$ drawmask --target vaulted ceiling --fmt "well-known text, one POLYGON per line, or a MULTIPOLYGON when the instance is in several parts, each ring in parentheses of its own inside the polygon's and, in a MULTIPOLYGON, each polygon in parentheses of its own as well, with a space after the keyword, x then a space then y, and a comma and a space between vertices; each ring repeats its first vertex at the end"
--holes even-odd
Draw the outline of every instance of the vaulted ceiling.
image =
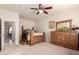
POLYGON ((53 13, 62 11, 73 7, 77 7, 79 5, 75 5, 74 3, 74 5, 70 4, 63 4, 65 5, 59 4, 42 4, 47 7, 50 6, 54 7, 52 8, 54 9, 47 10, 49 14, 44 14, 44 13, 37 15, 36 16, 37 11, 29 9, 33 7, 34 7, 38 8, 38 4, 2 4, 1 6, 0 4, 0 8, 3 9, 10 10, 11 11, 18 12, 20 14, 20 18, 23 18, 29 20, 34 20, 34 21, 38 20, 45 19, 51 16, 53 13))

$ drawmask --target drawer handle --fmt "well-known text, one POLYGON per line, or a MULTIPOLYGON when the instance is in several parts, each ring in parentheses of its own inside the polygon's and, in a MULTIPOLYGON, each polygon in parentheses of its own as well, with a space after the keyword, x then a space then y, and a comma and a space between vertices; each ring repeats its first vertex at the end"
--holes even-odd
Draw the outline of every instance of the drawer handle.
POLYGON ((59 40, 63 40, 65 39, 61 39, 59 40))

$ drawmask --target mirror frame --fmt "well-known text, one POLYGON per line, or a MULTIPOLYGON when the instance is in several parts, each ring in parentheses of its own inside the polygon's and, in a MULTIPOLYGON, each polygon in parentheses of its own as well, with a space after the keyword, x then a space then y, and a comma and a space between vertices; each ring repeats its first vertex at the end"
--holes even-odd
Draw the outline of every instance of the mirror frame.
POLYGON ((69 22, 70 25, 69 26, 71 30, 72 20, 73 19, 69 19, 69 20, 60 21, 56 22, 56 31, 57 29, 57 25, 61 23, 64 23, 69 22))

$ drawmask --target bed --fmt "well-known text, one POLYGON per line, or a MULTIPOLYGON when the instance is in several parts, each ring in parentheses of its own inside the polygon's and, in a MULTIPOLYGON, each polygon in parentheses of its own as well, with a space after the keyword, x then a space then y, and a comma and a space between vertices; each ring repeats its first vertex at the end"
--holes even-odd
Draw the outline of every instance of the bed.
POLYGON ((22 34, 22 38, 20 42, 22 43, 20 44, 27 44, 32 45, 46 41, 45 40, 45 33, 43 32, 36 32, 29 29, 27 30, 28 29, 23 29, 22 34))

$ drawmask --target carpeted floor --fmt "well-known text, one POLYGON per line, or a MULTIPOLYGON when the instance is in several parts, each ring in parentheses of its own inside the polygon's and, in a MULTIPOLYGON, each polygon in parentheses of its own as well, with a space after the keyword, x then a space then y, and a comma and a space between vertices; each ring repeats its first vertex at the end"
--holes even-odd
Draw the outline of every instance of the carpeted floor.
POLYGON ((79 51, 74 50, 66 48, 52 44, 45 42, 37 44, 36 44, 32 46, 27 45, 23 45, 15 46, 13 45, 5 48, 3 52, 0 52, 0 54, 5 55, 78 55, 79 53, 79 51))

